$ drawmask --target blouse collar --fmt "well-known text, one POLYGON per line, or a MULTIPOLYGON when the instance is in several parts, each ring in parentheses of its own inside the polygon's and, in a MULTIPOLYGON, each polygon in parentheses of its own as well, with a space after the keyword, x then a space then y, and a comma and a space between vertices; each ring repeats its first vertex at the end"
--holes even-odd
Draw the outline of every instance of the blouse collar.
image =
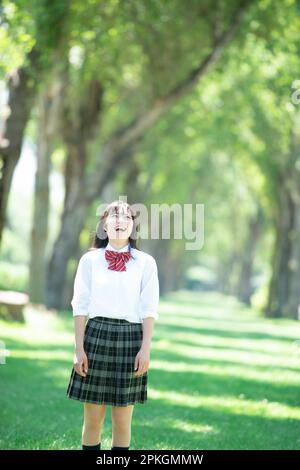
POLYGON ((124 248, 116 249, 108 242, 107 246, 106 247, 107 250, 109 250, 121 252, 126 251, 130 251, 130 244, 129 242, 126 246, 122 247, 124 248))

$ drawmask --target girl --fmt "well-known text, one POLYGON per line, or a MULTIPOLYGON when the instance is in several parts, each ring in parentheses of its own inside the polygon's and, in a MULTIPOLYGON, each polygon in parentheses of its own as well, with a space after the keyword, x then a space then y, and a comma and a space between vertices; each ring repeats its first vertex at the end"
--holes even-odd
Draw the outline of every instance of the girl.
POLYGON ((84 402, 84 416, 82 432, 82 450, 101 450, 101 433, 105 415, 105 405, 111 405, 112 433, 112 450, 129 450, 131 435, 131 420, 135 403, 145 403, 147 399, 147 387, 151 340, 154 322, 158 318, 159 284, 156 261, 151 255, 138 249, 135 240, 130 235, 137 230, 132 209, 127 203, 115 201, 107 206, 100 219, 92 248, 80 258, 74 282, 74 291, 71 303, 73 310, 75 333, 75 347, 74 362, 67 390, 67 397, 84 402))

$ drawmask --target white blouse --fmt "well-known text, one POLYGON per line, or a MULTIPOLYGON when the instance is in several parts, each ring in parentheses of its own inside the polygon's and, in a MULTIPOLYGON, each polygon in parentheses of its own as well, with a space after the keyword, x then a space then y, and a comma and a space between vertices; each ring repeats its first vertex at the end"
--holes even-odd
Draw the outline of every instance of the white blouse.
POLYGON ((131 322, 142 323, 144 318, 151 317, 158 319, 159 289, 159 283, 157 266, 155 258, 146 252, 134 248, 129 245, 117 250, 108 243, 107 247, 94 249, 83 254, 79 261, 75 278, 73 296, 71 303, 73 310, 73 316, 80 315, 87 315, 91 318, 97 316, 101 316, 113 318, 121 318, 131 322), (125 263, 126 271, 117 271, 108 269, 109 262, 105 259, 105 249, 116 251, 131 251, 133 258, 125 263))

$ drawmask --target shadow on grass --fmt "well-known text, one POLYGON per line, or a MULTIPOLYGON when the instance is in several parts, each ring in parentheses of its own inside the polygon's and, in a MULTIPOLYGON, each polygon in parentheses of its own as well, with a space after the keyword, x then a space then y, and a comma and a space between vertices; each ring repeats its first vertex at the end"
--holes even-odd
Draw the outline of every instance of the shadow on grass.
MULTIPOLYGON (((149 369, 148 400, 145 405, 137 404, 133 416, 131 449, 291 449, 299 448, 299 420, 284 417, 272 418, 254 415, 232 412, 228 410, 214 410, 210 407, 201 406, 195 407, 187 401, 186 405, 171 402, 170 392, 187 395, 199 394, 199 396, 218 396, 220 400, 232 397, 236 399, 239 394, 245 394, 245 398, 257 401, 264 399, 294 406, 299 406, 299 386, 289 385, 284 386, 273 383, 264 383, 233 376, 223 377, 209 374, 149 369), (151 389, 158 391, 164 395, 162 399, 151 399, 151 389)), ((42 348, 31 346, 31 350, 37 350, 37 359, 8 357, 6 365, 1 368, 1 380, 4 385, 1 402, 2 414, 2 429, 6 430, 1 440, 1 448, 65 449, 70 448, 80 449, 83 403, 67 398, 66 392, 72 365, 71 347, 65 348, 70 354, 70 360, 60 359, 51 360, 39 359, 38 352, 42 348)), ((190 364, 195 364, 195 360, 172 352, 165 353, 154 351, 155 357, 172 363, 181 361, 190 364)), ((28 344, 17 341, 11 341, 8 347, 21 350, 28 348, 28 344)), ((203 359, 203 363, 209 363, 221 366, 226 365, 224 361, 210 361, 203 359)), ((63 349, 52 344, 50 352, 63 349)), ((103 436, 105 436, 109 418, 107 415, 103 436)), ((43 351, 48 351, 48 345, 44 345, 43 351)))
MULTIPOLYGON (((189 333, 196 334, 200 334, 204 336, 217 336, 223 338, 242 339, 265 340, 282 341, 291 343, 297 339, 299 335, 293 337, 289 336, 281 336, 273 334, 257 332, 247 332, 238 330, 234 331, 220 328, 219 327, 211 328, 188 326, 189 316, 185 320, 185 324, 178 326, 174 324, 159 324, 160 332, 161 333, 165 332, 172 339, 172 332, 176 333, 177 332, 189 334, 189 333)), ((180 322, 183 321, 182 317, 176 315, 172 316, 174 321, 179 320, 180 322)), ((202 316, 199 316, 199 322, 202 318, 202 316)))

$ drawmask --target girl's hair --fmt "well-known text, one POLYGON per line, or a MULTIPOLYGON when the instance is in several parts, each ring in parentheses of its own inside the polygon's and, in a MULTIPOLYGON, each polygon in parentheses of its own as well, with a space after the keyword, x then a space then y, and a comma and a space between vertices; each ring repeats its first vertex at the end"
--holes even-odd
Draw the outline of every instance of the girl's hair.
MULTIPOLYGON (((134 212, 129 204, 119 200, 115 200, 108 205, 100 216, 100 219, 98 223, 97 228, 90 250, 101 248, 105 248, 109 241, 106 231, 104 229, 104 224, 108 215, 112 213, 123 213, 127 209, 133 220, 133 226, 131 234, 137 234, 138 230, 136 220, 136 216, 134 212), (97 235, 97 232, 100 236, 100 239, 97 235)), ((136 239, 129 236, 129 243, 130 249, 134 248, 138 250, 136 239)))

